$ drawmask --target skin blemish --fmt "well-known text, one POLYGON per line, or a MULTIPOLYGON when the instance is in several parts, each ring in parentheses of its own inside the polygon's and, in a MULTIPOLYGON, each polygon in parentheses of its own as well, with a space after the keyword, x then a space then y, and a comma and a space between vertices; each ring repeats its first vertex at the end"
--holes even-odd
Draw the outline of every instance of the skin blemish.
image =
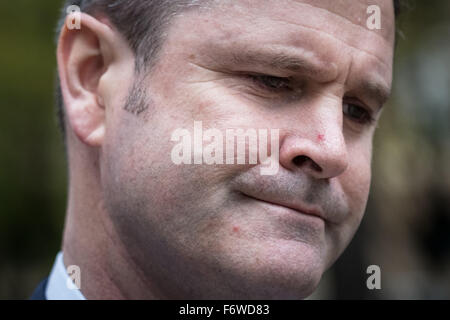
POLYGON ((324 134, 318 134, 317 139, 319 139, 317 140, 321 142, 325 141, 325 137, 324 134))
POLYGON ((238 226, 233 226, 233 231, 234 233, 238 233, 240 229, 238 226))

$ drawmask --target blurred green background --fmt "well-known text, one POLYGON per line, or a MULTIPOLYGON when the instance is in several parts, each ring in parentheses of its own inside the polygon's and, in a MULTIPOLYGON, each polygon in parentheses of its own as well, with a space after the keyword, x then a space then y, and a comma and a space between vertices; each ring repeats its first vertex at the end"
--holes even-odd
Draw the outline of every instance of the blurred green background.
MULTIPOLYGON (((367 212, 360 229, 348 249, 334 267, 327 272, 318 290, 311 298, 415 299, 420 298, 450 299, 450 77, 450 1, 437 0, 427 1, 416 0, 401 20, 401 32, 403 36, 398 39, 394 80, 394 94, 383 115, 374 144, 373 185, 367 212), (368 290, 366 286, 366 267, 373 263, 381 267, 382 290, 368 290)), ((67 174, 63 147, 56 123, 53 100, 53 87, 55 71, 55 57, 54 32, 61 0, 34 1, 30 0, 0 1, 0 40, 0 111, 0 299, 27 299, 41 279, 48 275, 60 245, 65 213, 67 174)))

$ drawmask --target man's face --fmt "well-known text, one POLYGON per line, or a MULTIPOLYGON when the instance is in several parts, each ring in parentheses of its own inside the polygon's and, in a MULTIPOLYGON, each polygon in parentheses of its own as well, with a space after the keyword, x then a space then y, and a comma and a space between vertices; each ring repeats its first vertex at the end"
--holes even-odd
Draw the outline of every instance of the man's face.
POLYGON ((281 0, 277 1, 226 1, 207 9, 195 10, 174 19, 158 61, 148 78, 141 84, 147 93, 149 110, 137 117, 123 110, 123 99, 131 84, 118 91, 107 112, 106 140, 101 157, 102 180, 110 216, 131 257, 140 267, 146 280, 163 293, 174 298, 303 298, 312 293, 324 272, 339 256, 352 238, 362 218, 369 192, 373 135, 380 110, 391 85, 394 32, 394 17, 392 1, 375 1, 381 10, 381 30, 369 30, 366 26, 368 1, 312 1, 281 0), (276 175, 260 175, 260 165, 240 165, 174 164, 170 155, 176 143, 171 140, 172 132, 181 128, 193 132, 194 121, 202 121, 203 129, 215 128, 225 135, 226 129, 279 129, 279 169, 276 175))

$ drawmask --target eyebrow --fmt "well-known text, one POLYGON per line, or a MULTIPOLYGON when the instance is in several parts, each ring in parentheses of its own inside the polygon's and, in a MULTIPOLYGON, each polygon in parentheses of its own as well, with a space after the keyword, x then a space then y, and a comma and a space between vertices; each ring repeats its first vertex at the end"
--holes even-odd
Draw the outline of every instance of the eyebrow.
POLYGON ((248 48, 244 50, 234 50, 231 54, 228 52, 228 56, 222 54, 220 64, 239 66, 257 66, 261 68, 268 68, 281 73, 296 74, 301 74, 315 79, 320 82, 325 82, 333 79, 337 77, 338 73, 337 66, 333 63, 327 63, 319 58, 312 52, 300 49, 293 50, 265 49, 252 50, 248 48))
POLYGON ((362 95, 367 96, 370 100, 376 100, 379 105, 380 110, 389 99, 391 94, 391 88, 382 82, 378 81, 374 79, 365 79, 361 81, 359 87, 362 95))
MULTIPOLYGON (((282 74, 297 75, 302 75, 323 83, 331 81, 338 77, 338 69, 335 63, 324 61, 312 52, 301 48, 292 49, 288 48, 267 48, 251 49, 236 48, 219 51, 214 61, 220 68, 227 69, 231 66, 248 67, 258 67, 262 69, 262 72, 272 72, 277 71, 282 74)), ((355 92, 371 100, 376 101, 380 108, 386 103, 391 94, 391 88, 376 76, 371 76, 362 78, 358 83, 355 92)))

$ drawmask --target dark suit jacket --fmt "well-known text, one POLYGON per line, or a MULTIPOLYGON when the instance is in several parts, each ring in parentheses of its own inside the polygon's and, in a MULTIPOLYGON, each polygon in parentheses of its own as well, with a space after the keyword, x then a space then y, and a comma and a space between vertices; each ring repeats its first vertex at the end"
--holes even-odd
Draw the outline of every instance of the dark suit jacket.
POLYGON ((48 277, 44 279, 37 287, 30 298, 30 300, 47 300, 45 293, 47 287, 48 277))

